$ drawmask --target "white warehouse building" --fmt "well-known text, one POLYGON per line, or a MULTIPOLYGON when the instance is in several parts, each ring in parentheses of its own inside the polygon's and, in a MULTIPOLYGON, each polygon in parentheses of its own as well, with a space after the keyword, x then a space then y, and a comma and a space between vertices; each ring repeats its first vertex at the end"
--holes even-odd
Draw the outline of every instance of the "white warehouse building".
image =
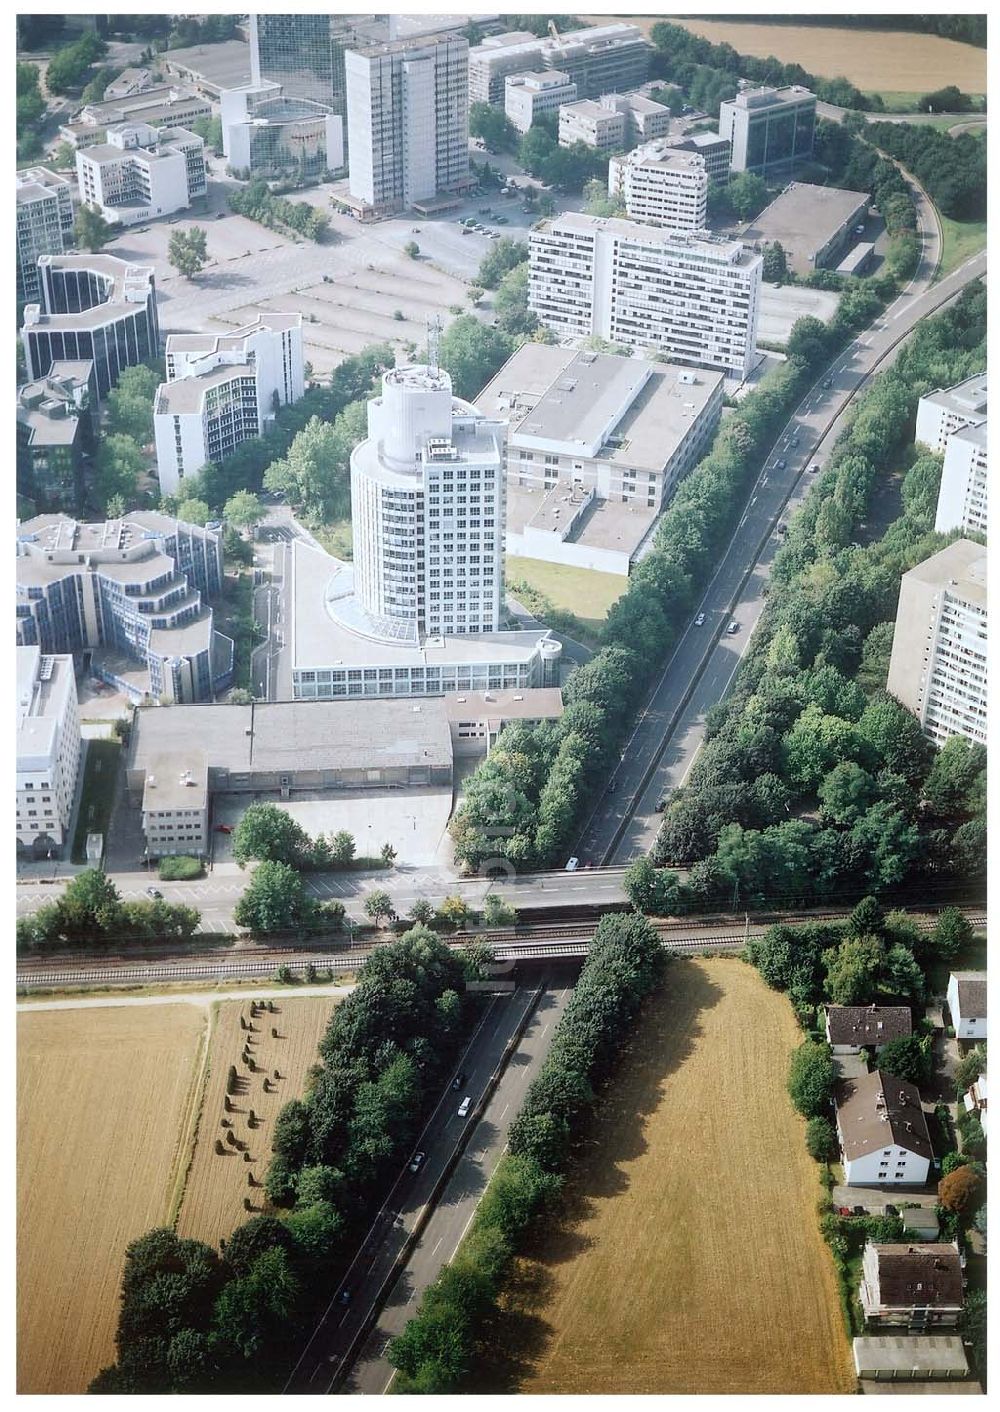
POLYGON ((254 323, 227 335, 195 334, 168 335, 166 346, 167 381, 159 386, 154 406, 154 431, 161 490, 166 494, 177 493, 185 477, 195 474, 209 461, 220 462, 246 440, 262 435, 279 407, 296 402, 305 391, 301 314, 261 313, 254 323))
POLYGON ((16 646, 17 729, 16 836, 17 853, 43 857, 63 852, 74 801, 81 754, 81 728, 72 655, 44 655, 38 645, 16 646))
POLYGON ((709 180, 704 159, 700 155, 670 146, 661 139, 636 148, 631 153, 613 156, 609 164, 609 194, 624 201, 628 219, 677 230, 698 231, 706 229, 709 180))
POLYGON ((108 127, 106 143, 76 151, 76 166, 82 202, 98 208, 107 221, 123 225, 131 225, 188 208, 194 198, 206 195, 207 185, 203 140, 194 133, 180 127, 155 128, 142 122, 108 127))
POLYGON ((673 362, 716 369, 733 378, 743 380, 757 362, 756 343, 762 276, 762 256, 747 252, 740 242, 722 239, 703 232, 678 232, 617 219, 569 213, 536 225, 529 237, 529 306, 542 323, 564 338, 598 336, 618 344, 663 353, 673 362))

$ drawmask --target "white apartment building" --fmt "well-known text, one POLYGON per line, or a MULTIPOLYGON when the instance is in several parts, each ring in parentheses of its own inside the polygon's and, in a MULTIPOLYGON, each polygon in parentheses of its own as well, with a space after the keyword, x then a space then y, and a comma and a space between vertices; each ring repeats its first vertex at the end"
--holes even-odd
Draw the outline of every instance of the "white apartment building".
POLYGON ((987 534, 988 500, 987 464, 988 459, 987 376, 985 371, 947 389, 939 389, 921 398, 918 404, 915 437, 934 451, 945 454, 934 529, 943 532, 959 529, 987 534))
POLYGON ((987 717, 987 628, 986 549, 970 540, 958 540, 902 575, 887 685, 887 691, 917 716, 925 733, 940 746, 955 734, 986 744, 987 717))
POLYGON ((625 112, 602 100, 586 100, 562 105, 559 110, 558 142, 560 146, 567 147, 580 142, 599 151, 611 151, 624 148, 627 134, 627 120, 625 112))
POLYGON ((561 104, 573 102, 577 93, 576 84, 565 74, 555 71, 545 72, 519 72, 506 77, 504 95, 504 109, 507 117, 519 132, 526 133, 542 114, 559 111, 561 104))
POLYGON ((82 201, 99 209, 106 220, 123 225, 131 225, 188 208, 194 198, 206 195, 207 185, 203 139, 183 128, 155 128, 143 122, 108 128, 106 142, 76 152, 76 167, 82 201))
POLYGON ((624 200, 628 219, 677 230, 700 231, 706 229, 709 180, 703 157, 671 147, 661 139, 643 145, 626 154, 613 156, 609 164, 609 194, 624 200))
POLYGON ((468 61, 470 101, 501 105, 504 100, 504 80, 508 74, 531 69, 555 70, 567 74, 581 98, 595 98, 605 93, 635 89, 647 79, 651 47, 638 26, 621 21, 540 38, 528 32, 512 32, 491 37, 470 51, 468 61))
POLYGON ((262 435, 279 407, 298 401, 305 389, 301 314, 263 313, 252 324, 227 335, 194 334, 168 335, 166 346, 166 382, 160 385, 154 405, 154 431, 161 491, 166 494, 177 493, 185 477, 198 473, 207 462, 220 462, 244 441, 262 435))
POLYGON ((36 302, 40 296, 40 284, 37 263, 38 257, 44 254, 61 254, 73 241, 74 213, 71 182, 68 178, 42 167, 35 167, 16 173, 17 301, 22 302, 36 302))
POLYGON ((142 826, 146 841, 146 854, 151 859, 173 856, 202 856, 208 852, 208 811, 209 797, 207 756, 202 749, 190 748, 184 752, 182 766, 176 753, 152 754, 147 761, 142 800, 142 826))
POLYGON ((81 753, 81 729, 72 655, 43 655, 38 645, 16 647, 17 727, 16 835, 17 853, 43 858, 60 852, 69 841, 67 835, 74 800, 81 753))
POLYGON ((350 202, 364 216, 388 215, 403 209, 433 209, 438 197, 470 187, 468 140, 468 42, 456 35, 437 35, 413 40, 402 40, 345 52, 350 202))
POLYGON ((866 1186, 922 1185, 927 1179, 933 1153, 929 1133, 918 1090, 914 1085, 881 1070, 876 1070, 861 1077, 847 1080, 842 1086, 837 1104, 837 1125, 846 1183, 866 1186))
POLYGON ((729 377, 744 379, 755 363, 763 257, 745 250, 741 243, 701 233, 677 232, 618 219, 569 213, 539 224, 529 236, 529 306, 541 321, 562 337, 598 336, 629 347, 645 348, 666 354, 672 362, 717 369, 729 377))

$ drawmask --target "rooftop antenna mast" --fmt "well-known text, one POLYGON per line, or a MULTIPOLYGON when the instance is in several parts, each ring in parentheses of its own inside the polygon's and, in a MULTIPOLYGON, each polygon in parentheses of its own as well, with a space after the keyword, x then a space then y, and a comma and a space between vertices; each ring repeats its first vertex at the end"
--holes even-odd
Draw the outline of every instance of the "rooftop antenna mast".
POLYGON ((439 345, 442 326, 440 316, 436 314, 433 319, 428 321, 428 363, 431 373, 436 375, 439 370, 439 345))

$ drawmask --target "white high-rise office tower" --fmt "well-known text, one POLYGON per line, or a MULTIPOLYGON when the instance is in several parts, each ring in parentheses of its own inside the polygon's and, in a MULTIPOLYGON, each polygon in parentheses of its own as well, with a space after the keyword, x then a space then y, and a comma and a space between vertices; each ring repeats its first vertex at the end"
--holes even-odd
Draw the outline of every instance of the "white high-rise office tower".
POLYGON ((449 374, 435 367, 412 366, 390 370, 383 377, 382 395, 368 403, 369 437, 355 449, 351 461, 355 593, 363 609, 390 637, 497 632, 502 604, 504 498, 503 457, 505 426, 453 397, 449 374))
POLYGON ((345 56, 350 195, 364 213, 378 216, 430 202, 439 194, 459 191, 470 185, 468 143, 468 42, 462 37, 443 35, 385 43, 348 51, 345 56))

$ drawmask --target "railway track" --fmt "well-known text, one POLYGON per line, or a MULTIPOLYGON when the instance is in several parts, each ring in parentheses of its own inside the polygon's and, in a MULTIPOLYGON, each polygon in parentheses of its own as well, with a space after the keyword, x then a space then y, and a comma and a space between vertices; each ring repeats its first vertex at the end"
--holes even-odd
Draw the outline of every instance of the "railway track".
MULTIPOLYGON (((139 960, 115 956, 98 961, 61 959, 44 963, 26 963, 17 971, 16 986, 21 991, 107 985, 145 985, 194 981, 215 982, 272 976, 280 965, 300 976, 310 965, 342 974, 356 970, 372 953, 375 943, 337 951, 307 951, 292 947, 223 956, 139 960)), ((447 939, 456 950, 478 942, 490 946, 499 962, 586 956, 597 920, 593 924, 576 922, 464 932, 447 939)), ((740 922, 718 916, 694 923, 680 919, 650 919, 670 950, 688 954, 717 949, 739 950, 749 937, 761 936, 778 920, 788 925, 843 920, 848 910, 763 915, 740 922)), ((961 908, 974 927, 985 928, 988 918, 983 907, 961 908)), ((909 914, 923 931, 934 926, 934 910, 909 914)))

